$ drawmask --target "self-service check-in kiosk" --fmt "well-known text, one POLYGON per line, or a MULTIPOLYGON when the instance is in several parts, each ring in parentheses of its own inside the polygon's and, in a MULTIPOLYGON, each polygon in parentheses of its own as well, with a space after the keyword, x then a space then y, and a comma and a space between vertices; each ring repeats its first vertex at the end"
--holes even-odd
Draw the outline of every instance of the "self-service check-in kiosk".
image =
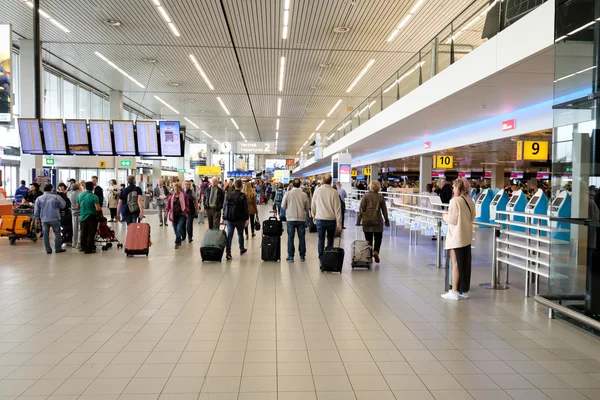
MULTIPOLYGON (((529 201, 524 211, 528 214, 547 215, 548 211, 548 200, 542 189, 538 189, 534 195, 529 201)), ((532 219, 531 222, 534 225, 540 222, 536 219, 532 219)), ((542 220, 540 225, 547 225, 547 221, 542 220)), ((532 229, 531 232, 533 234, 537 234, 537 230, 532 229)), ((545 237, 545 232, 542 232, 541 235, 545 237)))
MULTIPOLYGON (((506 207, 506 211, 513 212, 519 212, 523 213, 527 205, 527 200, 522 190, 518 190, 513 193, 506 207)), ((519 216, 512 216, 508 218, 513 221, 518 222, 525 223, 525 217, 519 216)), ((510 226, 509 229, 517 231, 525 231, 525 228, 517 226, 510 226)))
POLYGON ((496 211, 505 211, 509 200, 507 195, 504 189, 502 189, 495 195, 490 205, 490 221, 494 222, 496 219, 496 211))
POLYGON ((490 219, 490 205, 494 194, 491 189, 485 189, 479 196, 476 201, 476 221, 478 222, 489 223, 490 219))
MULTIPOLYGON (((567 191, 561 191, 553 200, 551 204, 549 213, 551 217, 567 218, 571 218, 571 194, 567 191)), ((552 230, 551 237, 559 240, 563 240, 567 241, 570 240, 570 224, 565 222, 552 222, 551 225, 552 230)))

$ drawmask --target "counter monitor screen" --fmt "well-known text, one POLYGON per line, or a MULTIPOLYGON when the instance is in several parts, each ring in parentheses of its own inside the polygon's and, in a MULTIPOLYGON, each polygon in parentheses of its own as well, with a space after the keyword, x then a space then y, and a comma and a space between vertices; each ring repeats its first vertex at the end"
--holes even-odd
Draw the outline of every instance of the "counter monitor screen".
POLYGON ((564 200, 564 198, 560 197, 556 197, 552 204, 553 207, 560 207, 560 206, 564 200))
POLYGON ((136 137, 138 150, 138 154, 141 156, 158 156, 159 154, 156 121, 139 121, 139 119, 136 123, 136 129, 137 133, 136 137))
POLYGON ((68 143, 68 149, 70 154, 75 155, 90 155, 90 150, 86 120, 66 120, 66 127, 68 143))
POLYGON ((133 127, 133 122, 129 120, 127 121, 113 121, 113 129, 115 145, 115 154, 118 156, 132 156, 136 155, 135 142, 133 127))
POLYGON ((90 131, 92 152, 93 155, 113 155, 112 142, 110 126, 110 121, 104 120, 89 120, 90 131))
POLYGON ((539 196, 535 196, 531 198, 529 205, 532 207, 536 205, 540 198, 539 196))
POLYGON ((65 138, 63 120, 50 120, 42 119, 42 129, 45 146, 45 153, 49 154, 66 155, 67 153, 65 138))
POLYGON ((510 200, 509 202, 509 206, 514 206, 516 203, 519 197, 518 195, 513 195, 510 200))
POLYGON ((39 121, 36 119, 28 119, 18 118, 18 125, 21 144, 21 149, 24 154, 43 154, 43 149, 39 121))
POLYGON ((502 195, 503 194, 497 194, 494 198, 492 202, 494 203, 498 203, 502 195))
POLYGON ((179 121, 159 121, 160 143, 162 156, 172 156, 179 157, 183 156, 182 151, 182 140, 180 132, 180 125, 179 121))

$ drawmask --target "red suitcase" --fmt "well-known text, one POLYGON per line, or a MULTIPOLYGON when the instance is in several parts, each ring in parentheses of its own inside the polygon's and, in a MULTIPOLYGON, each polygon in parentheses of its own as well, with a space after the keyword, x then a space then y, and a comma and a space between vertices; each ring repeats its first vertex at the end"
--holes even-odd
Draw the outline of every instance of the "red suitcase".
POLYGON ((127 256, 140 255, 144 255, 148 256, 151 243, 150 236, 150 225, 147 223, 131 223, 127 228, 127 233, 125 245, 125 252, 127 256))

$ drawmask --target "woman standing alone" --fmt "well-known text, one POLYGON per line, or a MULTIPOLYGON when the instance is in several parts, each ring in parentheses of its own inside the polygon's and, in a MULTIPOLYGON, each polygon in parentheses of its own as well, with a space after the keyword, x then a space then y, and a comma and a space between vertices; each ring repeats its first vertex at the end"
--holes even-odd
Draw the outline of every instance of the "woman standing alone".
POLYGON ((384 220, 386 227, 390 226, 386 203, 384 197, 379 193, 381 184, 377 181, 373 181, 370 185, 370 191, 362 197, 360 205, 360 211, 358 217, 357 225, 361 225, 361 220, 365 239, 374 248, 373 257, 376 263, 380 262, 379 254, 382 242, 384 226, 384 220))
MULTIPOLYGON (((250 220, 249 224, 251 229, 252 237, 255 237, 255 229, 254 224, 255 220, 255 216, 257 213, 257 197, 251 183, 247 181, 244 185, 243 191, 246 196, 248 200, 248 212, 250 220)), ((249 240, 249 230, 247 225, 245 231, 246 239, 249 240)))
POLYGON ((167 199, 166 212, 173 226, 176 237, 175 242, 175 249, 179 248, 185 233, 186 219, 190 209, 187 196, 182 190, 181 183, 177 182, 174 185, 174 193, 167 199))

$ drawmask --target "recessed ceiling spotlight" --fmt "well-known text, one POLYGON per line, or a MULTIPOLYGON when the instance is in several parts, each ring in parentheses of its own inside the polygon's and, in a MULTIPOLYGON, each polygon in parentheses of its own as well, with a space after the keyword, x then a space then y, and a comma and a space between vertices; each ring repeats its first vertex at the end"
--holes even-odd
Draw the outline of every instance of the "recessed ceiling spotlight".
POLYGON ((144 58, 143 57, 143 62, 150 64, 154 64, 158 62, 159 61, 155 58, 148 57, 144 58))
POLYGON ((176 82, 169 82, 168 85, 173 87, 177 87, 180 86, 180 83, 176 82))
POLYGON ((105 24, 114 27, 118 27, 122 25, 120 21, 113 19, 107 19, 103 21, 105 24))
POLYGON ((350 28, 345 26, 338 26, 333 28, 333 32, 338 33, 346 33, 350 31, 350 28))
POLYGON ((332 64, 330 63, 323 63, 319 64, 319 67, 322 68, 331 68, 332 66, 332 64))

